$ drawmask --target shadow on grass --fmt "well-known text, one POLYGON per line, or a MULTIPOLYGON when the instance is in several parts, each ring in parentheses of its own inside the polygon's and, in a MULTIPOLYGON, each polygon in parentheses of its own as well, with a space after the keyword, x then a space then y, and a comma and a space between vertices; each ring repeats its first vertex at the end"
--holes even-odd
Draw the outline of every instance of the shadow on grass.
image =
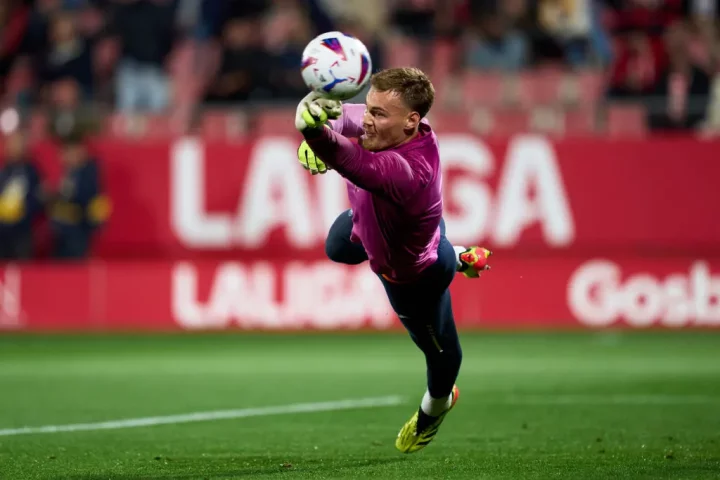
MULTIPOLYGON (((175 479, 179 480, 194 479, 223 479, 280 475, 300 475, 306 478, 308 474, 318 473, 323 477, 339 470, 388 465, 405 461, 407 457, 399 455, 395 457, 361 458, 344 460, 338 457, 332 457, 325 460, 316 458, 284 461, 277 457, 263 456, 226 458, 200 458, 194 459, 184 458, 154 467, 161 471, 147 474, 118 472, 122 467, 111 468, 105 473, 81 474, 65 476, 54 476, 52 480, 160 480, 175 479)), ((136 465, 124 467, 128 470, 147 471, 146 466, 136 465)))

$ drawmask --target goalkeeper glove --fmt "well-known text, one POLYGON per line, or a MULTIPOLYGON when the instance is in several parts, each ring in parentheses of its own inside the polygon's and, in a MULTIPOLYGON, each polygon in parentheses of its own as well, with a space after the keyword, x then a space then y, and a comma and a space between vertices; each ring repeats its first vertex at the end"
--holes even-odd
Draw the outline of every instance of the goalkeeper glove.
POLYGON ((342 105, 340 101, 332 100, 324 98, 315 92, 311 92, 300 101, 296 111, 295 122, 296 129, 302 133, 308 130, 320 130, 329 119, 336 119, 340 117, 342 113, 342 105))
POLYGON ((300 163, 305 169, 310 171, 312 175, 321 174, 325 174, 330 168, 321 160, 317 157, 306 141, 303 141, 298 150, 298 158, 300 163))

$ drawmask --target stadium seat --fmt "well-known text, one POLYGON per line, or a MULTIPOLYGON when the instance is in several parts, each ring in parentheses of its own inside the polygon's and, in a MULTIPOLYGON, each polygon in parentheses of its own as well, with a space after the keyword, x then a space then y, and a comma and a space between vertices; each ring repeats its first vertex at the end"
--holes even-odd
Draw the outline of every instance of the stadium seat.
POLYGON ((590 71, 577 72, 565 76, 561 82, 559 91, 560 99, 564 104, 584 107, 597 104, 602 97, 605 89, 606 77, 601 73, 590 71))
POLYGON ((200 133, 204 139, 213 140, 225 140, 241 138, 247 134, 249 126, 247 116, 240 112, 231 112, 210 110, 203 113, 201 118, 199 127, 200 133))
POLYGON ((523 110, 491 109, 483 108, 474 110, 470 120, 470 128, 480 134, 488 136, 506 137, 516 134, 530 131, 530 117, 527 111, 523 110))
POLYGON ((565 112, 560 108, 556 106, 539 105, 528 109, 528 129, 533 132, 541 133, 554 136, 565 136, 565 112))
POLYGON ((463 99, 467 107, 482 106, 498 106, 512 98, 512 89, 511 84, 514 80, 504 75, 496 73, 483 72, 468 70, 462 77, 462 85, 463 99))
POLYGON ((611 137, 641 137, 647 134, 646 112, 644 108, 640 105, 623 104, 623 105, 616 104, 608 106, 607 113, 607 135, 611 137))
POLYGON ((432 110, 428 116, 428 120, 433 129, 437 133, 466 133, 471 120, 471 113, 467 111, 454 111, 432 110))
POLYGON ((419 64, 420 56, 420 49, 418 43, 408 38, 392 35, 387 40, 385 46, 386 52, 384 60, 387 67, 399 67, 419 64))
POLYGON ((574 137, 595 135, 597 131, 596 120, 596 116, 597 112, 594 104, 583 104, 580 109, 567 111, 562 114, 562 132, 564 136, 569 136, 574 137))
POLYGON ((457 50, 457 45, 450 41, 441 40, 434 43, 432 47, 432 69, 430 75, 434 85, 443 85, 451 74, 455 65, 457 50))
POLYGON ((566 75, 561 69, 549 67, 523 72, 519 75, 519 94, 521 103, 526 106, 537 105, 552 105, 558 103, 560 98, 560 88, 565 79, 566 75))
POLYGON ((106 120, 106 133, 111 136, 123 138, 124 137, 148 139, 153 138, 167 138, 180 134, 182 130, 181 126, 168 115, 133 115, 116 113, 109 116, 106 120))
POLYGON ((297 134, 294 125, 293 120, 295 116, 295 108, 274 108, 266 107, 252 115, 254 121, 253 132, 257 135, 280 135, 297 134))

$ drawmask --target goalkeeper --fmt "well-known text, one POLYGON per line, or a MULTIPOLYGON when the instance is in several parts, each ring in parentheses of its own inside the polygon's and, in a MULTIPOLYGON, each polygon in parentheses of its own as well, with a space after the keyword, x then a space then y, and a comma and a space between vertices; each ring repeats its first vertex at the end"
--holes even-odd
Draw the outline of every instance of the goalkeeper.
POLYGON ((402 428, 396 440, 396 448, 405 453, 417 452, 433 440, 446 414, 456 403, 459 391, 455 383, 460 368, 462 353, 452 311, 449 287, 457 270, 469 277, 478 277, 487 267, 488 249, 453 247, 446 238, 442 219, 441 170, 437 138, 425 118, 434 101, 434 89, 428 77, 416 68, 394 68, 373 75, 365 104, 343 105, 311 93, 300 102, 294 123, 305 139, 298 151, 300 162, 314 174, 333 169, 346 179, 351 209, 341 214, 330 228, 325 247, 327 255, 332 261, 354 265, 367 261, 383 283, 391 305, 415 343, 425 353, 427 369, 427 388, 419 408, 402 428), (326 126, 327 119, 337 119, 326 126), (355 144, 348 138, 358 138, 355 144))

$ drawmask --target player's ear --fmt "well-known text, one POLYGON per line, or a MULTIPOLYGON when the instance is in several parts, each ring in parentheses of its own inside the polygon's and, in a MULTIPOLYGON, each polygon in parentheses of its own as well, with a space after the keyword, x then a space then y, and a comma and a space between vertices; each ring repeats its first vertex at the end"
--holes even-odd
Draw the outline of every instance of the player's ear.
POLYGON ((417 112, 411 112, 406 118, 406 120, 405 129, 410 130, 414 130, 419 124, 421 120, 420 114, 417 112))

